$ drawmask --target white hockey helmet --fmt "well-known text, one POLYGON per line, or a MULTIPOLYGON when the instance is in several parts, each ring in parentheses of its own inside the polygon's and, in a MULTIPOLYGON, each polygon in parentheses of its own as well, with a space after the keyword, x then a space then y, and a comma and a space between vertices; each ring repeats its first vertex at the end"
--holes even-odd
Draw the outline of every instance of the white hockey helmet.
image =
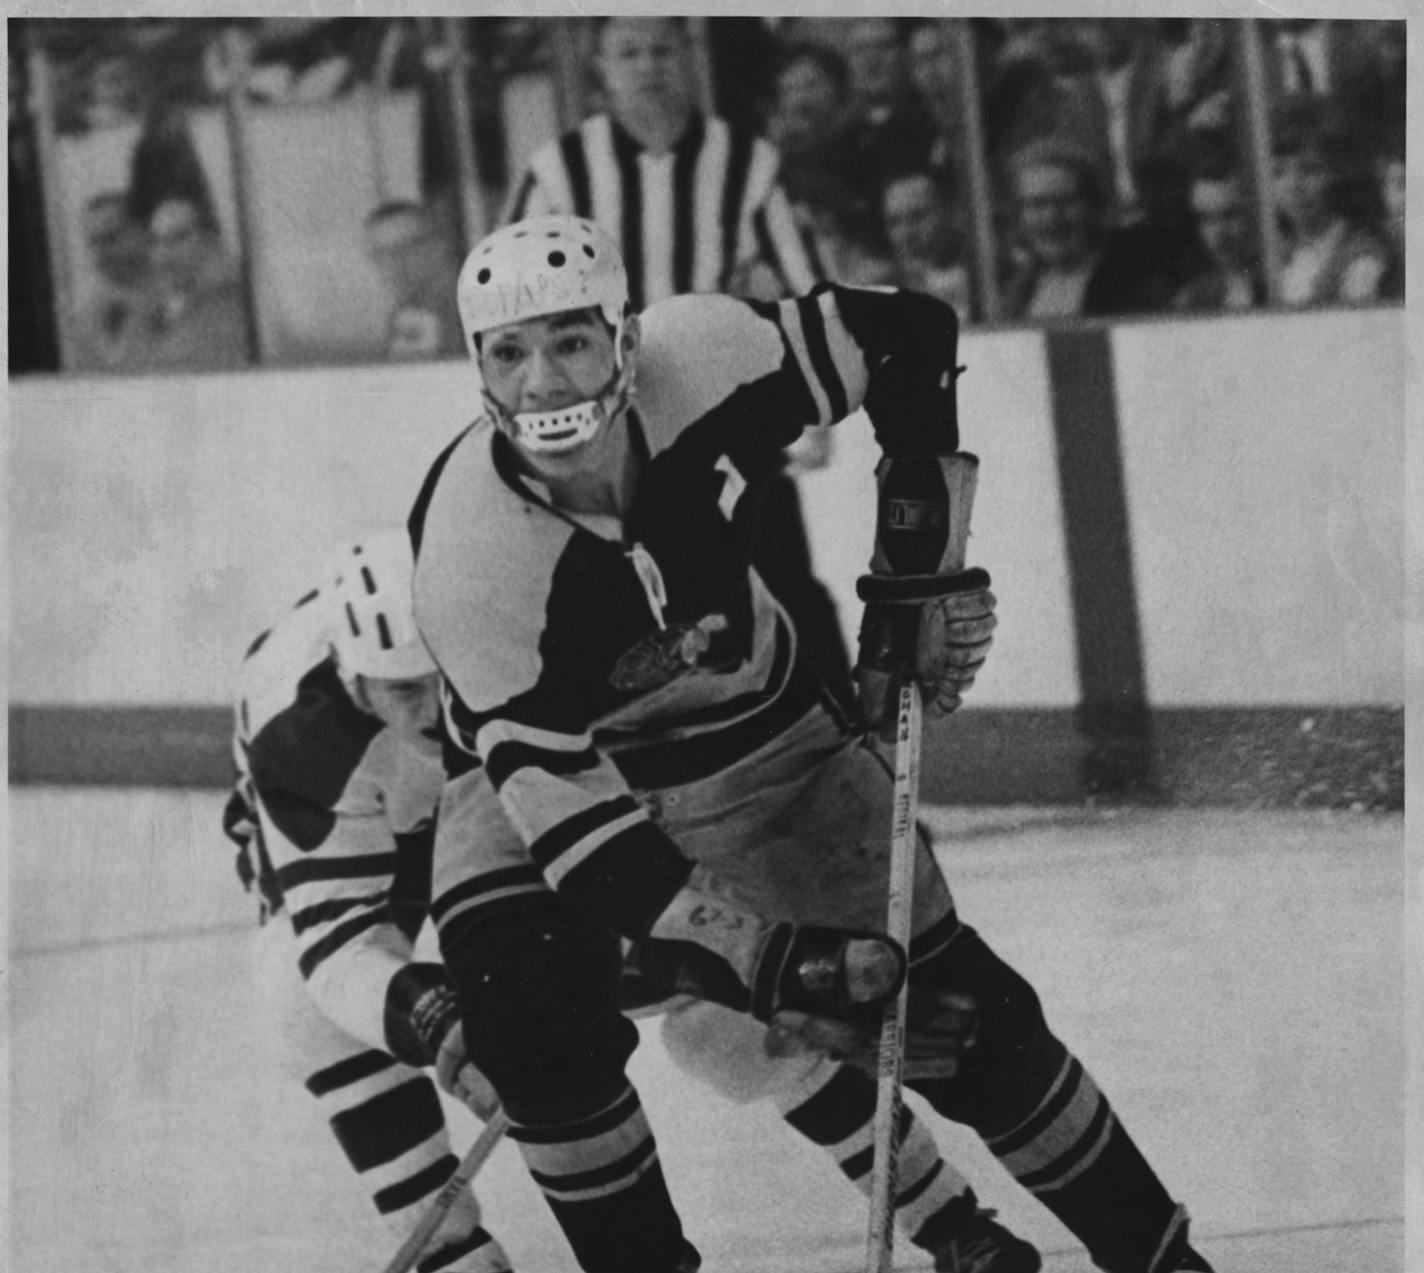
POLYGON ((487 410, 531 451, 555 453, 582 445, 626 402, 631 385, 631 369, 624 366, 623 339, 629 296, 626 271, 614 239, 597 224, 577 216, 551 216, 516 222, 489 235, 472 249, 462 268, 457 285, 457 301, 467 348, 473 361, 487 410), (608 384, 591 400, 546 412, 510 413, 488 393, 479 370, 479 335, 524 320, 585 308, 597 309, 613 331, 616 369, 608 384))
POLYGON ((415 625, 412 595, 414 564, 409 538, 404 526, 371 530, 343 547, 331 565, 331 588, 335 609, 333 642, 340 671, 345 678, 363 676, 384 679, 407 679, 434 673, 437 668, 415 625))

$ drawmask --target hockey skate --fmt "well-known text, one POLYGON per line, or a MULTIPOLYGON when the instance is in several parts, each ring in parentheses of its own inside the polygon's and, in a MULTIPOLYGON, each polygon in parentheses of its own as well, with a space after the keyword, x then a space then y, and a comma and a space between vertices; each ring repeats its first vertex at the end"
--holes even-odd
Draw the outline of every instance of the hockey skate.
POLYGON ((944 1241, 933 1247, 935 1273, 1039 1273, 1042 1258, 1036 1248, 994 1221, 995 1211, 977 1207, 960 1226, 944 1241))

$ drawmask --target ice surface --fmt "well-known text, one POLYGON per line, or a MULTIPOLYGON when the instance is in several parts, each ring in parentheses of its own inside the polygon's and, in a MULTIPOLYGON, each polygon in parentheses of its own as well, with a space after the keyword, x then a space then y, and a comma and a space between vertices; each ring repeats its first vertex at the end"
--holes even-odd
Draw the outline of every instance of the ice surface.
MULTIPOLYGON (((1404 1267, 1403 818, 1314 812, 946 810, 929 811, 963 914, 1039 987, 1053 1025, 1086 1062, 1173 1192, 1189 1205, 1201 1247, 1219 1269, 1391 1273, 1404 1267)), ((275 1070, 255 1032, 245 956, 253 909, 236 882, 214 792, 24 789, 10 793, 11 1266, 15 1273, 373 1273, 393 1250, 306 1094, 275 1070)), ((632 1070, 659 1136, 666 1172, 710 1273, 860 1268, 866 1207, 819 1152, 796 1139, 767 1108, 729 1106, 673 1073, 648 1022, 632 1070)), ((524 1273, 572 1273, 574 1266, 511 1146, 500 1147, 479 1182, 488 1220, 524 1273)), ((1044 1247, 1052 1273, 1089 1268, 1069 1234, 1014 1186, 971 1136, 936 1121, 943 1145, 1005 1221, 1044 1247)), ((472 1119, 452 1111, 457 1148, 471 1140, 472 1119)), ((927 1268, 918 1250, 903 1248, 903 1267, 927 1268)))

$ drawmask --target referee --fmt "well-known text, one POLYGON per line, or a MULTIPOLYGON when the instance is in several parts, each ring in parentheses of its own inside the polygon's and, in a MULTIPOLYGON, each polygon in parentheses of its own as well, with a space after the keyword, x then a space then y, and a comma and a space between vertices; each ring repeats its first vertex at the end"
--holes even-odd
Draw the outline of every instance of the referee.
MULTIPOLYGON (((599 20, 595 57, 609 107, 534 153, 506 208, 504 222, 551 214, 575 214, 597 222, 619 240, 635 311, 669 296, 692 292, 720 292, 766 299, 808 293, 824 276, 820 263, 797 227, 788 199, 777 178, 780 155, 769 142, 695 108, 689 36, 685 18, 610 17, 599 20)), ((859 719, 850 662, 834 600, 813 572, 798 487, 785 469, 764 487, 752 555, 758 574, 792 617, 803 653, 849 719, 859 719)))
POLYGON ((770 269, 782 296, 808 292, 822 278, 818 263, 797 228, 789 202, 777 180, 778 152, 767 142, 718 117, 701 115, 694 103, 690 43, 685 18, 601 18, 595 57, 609 107, 537 151, 514 189, 503 219, 507 222, 542 215, 575 214, 599 223, 619 240, 635 310, 677 293, 743 291, 746 277, 757 264, 770 269))

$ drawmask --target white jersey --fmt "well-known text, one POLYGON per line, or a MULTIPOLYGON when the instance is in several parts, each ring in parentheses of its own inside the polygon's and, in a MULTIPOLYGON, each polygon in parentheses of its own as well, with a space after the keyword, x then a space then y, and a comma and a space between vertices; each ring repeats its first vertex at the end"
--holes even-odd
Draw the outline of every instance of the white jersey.
POLYGON ((300 945, 299 967, 319 1008, 348 1033, 384 1051, 383 1001, 390 977, 409 960, 412 940, 428 908, 435 814, 443 777, 438 751, 427 754, 398 739, 379 719, 357 706, 339 675, 330 645, 335 616, 329 594, 313 590, 276 626, 255 640, 242 667, 234 746, 239 781, 225 818, 226 830, 242 847, 238 870, 250 888, 260 889, 267 908, 287 911, 300 945))

